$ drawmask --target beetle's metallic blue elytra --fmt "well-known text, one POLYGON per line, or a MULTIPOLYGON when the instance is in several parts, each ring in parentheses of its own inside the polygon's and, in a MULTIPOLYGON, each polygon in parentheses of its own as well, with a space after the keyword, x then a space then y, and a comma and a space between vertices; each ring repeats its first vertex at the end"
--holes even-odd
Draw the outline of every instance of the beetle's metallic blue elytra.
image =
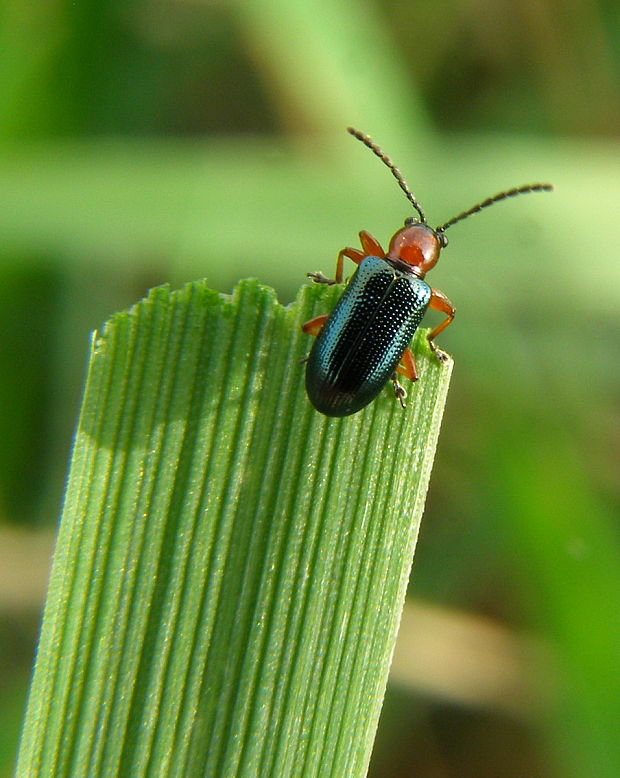
POLYGON ((446 316, 427 336, 429 345, 440 361, 446 356, 434 346, 434 338, 454 320, 455 307, 440 290, 430 287, 424 280, 426 273, 434 267, 448 242, 445 231, 457 222, 501 200, 523 193, 552 190, 550 184, 530 184, 503 191, 462 212, 434 230, 427 224, 424 212, 394 163, 368 136, 353 128, 346 129, 374 152, 390 170, 420 218, 409 217, 392 238, 387 253, 367 231, 360 232, 362 250, 346 247, 338 253, 335 280, 327 279, 321 272, 307 274, 318 283, 341 283, 343 278, 343 263, 345 256, 358 264, 358 269, 331 314, 314 317, 303 325, 302 330, 317 337, 307 361, 306 386, 309 399, 317 410, 326 415, 340 417, 357 412, 374 399, 391 378, 396 396, 404 409, 406 392, 396 378, 397 371, 414 381, 418 378, 415 359, 408 345, 428 307, 441 311, 446 316))
POLYGON ((425 281, 408 272, 395 268, 389 260, 374 256, 365 256, 316 339, 309 355, 306 371, 306 386, 309 398, 317 410, 329 416, 345 416, 356 412, 373 400, 393 374, 428 306, 431 296, 431 289, 425 281))

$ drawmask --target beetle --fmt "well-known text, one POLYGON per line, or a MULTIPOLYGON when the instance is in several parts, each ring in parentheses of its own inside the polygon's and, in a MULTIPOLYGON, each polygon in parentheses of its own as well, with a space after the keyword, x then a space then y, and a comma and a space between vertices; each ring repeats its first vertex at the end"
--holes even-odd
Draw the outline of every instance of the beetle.
POLYGON ((358 267, 331 313, 316 316, 301 326, 304 332, 317 336, 306 362, 306 388, 310 401, 318 411, 328 416, 339 417, 355 413, 370 403, 390 380, 397 400, 405 408, 406 391, 396 377, 400 373, 413 381, 417 380, 417 367, 409 344, 428 307, 445 314, 445 318, 427 335, 429 345, 439 362, 448 358, 435 344, 435 338, 454 320, 455 308, 443 292, 428 285, 423 277, 437 264, 441 250, 449 244, 444 232, 454 224, 501 200, 530 192, 549 191, 554 187, 545 183, 528 184, 503 191, 473 206, 434 229, 428 225, 424 212, 396 165, 369 136, 351 126, 346 130, 367 146, 389 169, 417 213, 405 219, 404 225, 391 238, 387 254, 373 236, 363 229, 359 234, 362 250, 346 246, 338 254, 334 279, 329 279, 320 272, 307 274, 317 283, 342 284, 344 257, 351 259, 358 267))

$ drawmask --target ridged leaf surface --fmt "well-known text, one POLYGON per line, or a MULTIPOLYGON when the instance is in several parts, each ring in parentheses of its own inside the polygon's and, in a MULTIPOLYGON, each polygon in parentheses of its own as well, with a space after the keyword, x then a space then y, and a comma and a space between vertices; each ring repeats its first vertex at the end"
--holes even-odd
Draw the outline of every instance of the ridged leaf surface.
POLYGON ((403 412, 388 389, 362 412, 344 419, 329 419, 315 412, 305 396, 302 363, 312 341, 299 330, 303 321, 331 307, 340 289, 305 286, 292 306, 282 307, 271 290, 246 280, 229 296, 217 294, 200 281, 173 292, 159 287, 129 311, 114 316, 94 339, 20 753, 19 775, 54 776, 363 776, 366 772, 406 588, 451 369, 435 362, 421 332, 416 342, 420 380, 410 390, 409 407, 403 412))

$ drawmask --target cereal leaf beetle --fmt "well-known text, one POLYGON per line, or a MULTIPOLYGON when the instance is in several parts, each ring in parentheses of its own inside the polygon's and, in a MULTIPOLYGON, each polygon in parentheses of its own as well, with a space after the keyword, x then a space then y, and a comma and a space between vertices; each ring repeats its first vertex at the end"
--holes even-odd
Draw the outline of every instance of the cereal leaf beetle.
POLYGON ((387 254, 373 236, 363 229, 359 234, 362 249, 344 247, 337 256, 335 280, 329 279, 319 272, 307 274, 317 283, 342 283, 344 257, 351 259, 358 267, 331 313, 314 317, 302 326, 303 331, 317 336, 306 362, 306 387, 309 398, 316 409, 327 416, 341 417, 357 412, 373 400, 391 378, 397 400, 405 407, 406 392, 395 375, 401 373, 414 382, 417 378, 415 360, 409 344, 428 307, 445 314, 445 318, 428 334, 429 347, 441 362, 446 355, 435 346, 435 338, 454 320, 455 308, 444 293, 429 286, 424 280, 425 275, 438 262, 440 251, 448 245, 445 231, 454 224, 501 200, 525 193, 552 190, 551 184, 529 184, 503 191, 473 206, 433 230, 427 223, 425 214, 396 165, 371 138, 350 126, 347 131, 367 146, 390 170, 420 218, 409 217, 391 239, 387 254))

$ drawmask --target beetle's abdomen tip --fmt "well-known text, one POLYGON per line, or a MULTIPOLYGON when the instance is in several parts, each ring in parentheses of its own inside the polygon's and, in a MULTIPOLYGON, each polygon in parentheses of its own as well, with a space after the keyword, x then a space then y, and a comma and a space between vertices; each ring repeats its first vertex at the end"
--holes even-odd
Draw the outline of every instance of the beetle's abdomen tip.
POLYGON ((309 399, 316 410, 324 415, 331 417, 344 417, 355 413, 363 409, 372 399, 372 397, 361 396, 359 392, 351 393, 346 393, 335 390, 330 391, 331 387, 322 386, 319 391, 313 391, 314 387, 307 385, 307 391, 309 399))
POLYGON ((356 410, 349 410, 349 404, 340 402, 324 396, 319 397, 313 396, 309 394, 309 398, 311 403, 316 410, 322 414, 331 417, 341 417, 349 415, 356 410))

